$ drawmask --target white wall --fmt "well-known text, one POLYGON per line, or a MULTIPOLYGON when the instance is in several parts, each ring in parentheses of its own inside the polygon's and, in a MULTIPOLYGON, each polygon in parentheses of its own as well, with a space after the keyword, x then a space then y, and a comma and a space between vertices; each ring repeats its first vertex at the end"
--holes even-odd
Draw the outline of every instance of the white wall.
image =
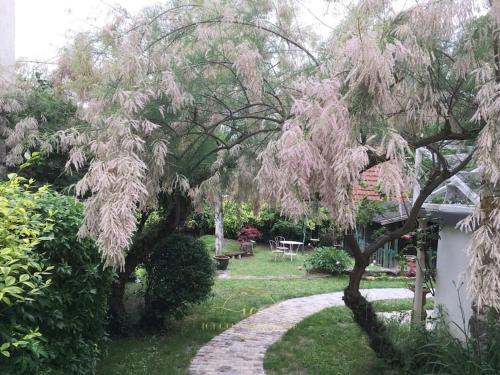
POLYGON ((14 0, 0 0, 0 67, 10 69, 12 69, 15 63, 15 9, 14 0))
POLYGON ((450 324, 450 331, 458 337, 463 336, 456 324, 463 329, 467 329, 469 319, 472 313, 471 306, 471 301, 468 297, 466 287, 461 278, 461 274, 465 271, 468 266, 469 260, 465 253, 465 249, 470 239, 470 235, 460 231, 451 226, 443 226, 440 232, 440 239, 438 244, 437 257, 437 280, 435 301, 437 305, 442 305, 446 313, 445 318, 450 324))

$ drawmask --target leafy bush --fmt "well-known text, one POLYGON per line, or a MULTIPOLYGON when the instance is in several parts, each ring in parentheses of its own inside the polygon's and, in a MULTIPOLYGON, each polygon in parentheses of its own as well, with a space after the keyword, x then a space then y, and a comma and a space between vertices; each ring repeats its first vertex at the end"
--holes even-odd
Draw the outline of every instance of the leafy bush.
POLYGON ((240 242, 256 241, 262 237, 262 233, 256 228, 251 226, 244 226, 239 232, 237 237, 237 241, 240 242))
POLYGON ((33 249, 41 241, 50 239, 49 234, 53 226, 53 213, 49 211, 47 217, 43 217, 36 209, 40 201, 48 192, 48 188, 32 189, 32 182, 12 174, 7 182, 0 183, 0 331, 0 359, 15 357, 19 353, 30 352, 40 355, 39 349, 41 343, 40 334, 34 321, 23 325, 18 323, 17 311, 42 293, 42 290, 50 284, 48 277, 49 268, 43 264, 33 249))
POLYGON ((198 235, 203 235, 209 233, 214 233, 214 215, 213 211, 207 206, 205 206, 202 212, 195 212, 191 213, 186 222, 186 228, 194 233, 198 235))
POLYGON ((271 233, 272 237, 281 236, 285 237, 287 239, 302 239, 303 233, 303 229, 301 224, 295 224, 287 220, 279 220, 271 227, 271 233))
POLYGON ((107 299, 113 278, 113 272, 109 269, 103 270, 100 254, 93 240, 88 239, 80 240, 77 236, 83 217, 83 207, 74 198, 54 193, 44 196, 40 203, 40 212, 54 212, 55 223, 52 232, 53 240, 40 243, 35 250, 41 255, 43 262, 54 267, 51 277, 52 283, 33 305, 33 313, 42 334, 47 340, 48 363, 49 367, 63 370, 63 374, 85 374, 92 373, 101 354, 102 344, 106 341, 105 323, 107 312, 107 299))
POLYGON ((202 242, 190 236, 176 234, 169 237, 164 241, 159 243, 153 248, 150 256, 145 265, 147 272, 147 282, 145 296, 145 312, 144 323, 148 325, 161 323, 166 319, 182 317, 186 312, 190 304, 198 303, 207 298, 214 282, 214 263, 202 242))
POLYGON ((450 334, 447 324, 443 320, 439 320, 435 328, 429 331, 420 325, 402 324, 397 321, 391 321, 387 325, 393 340, 402 353, 402 366, 401 373, 411 375, 436 374, 471 375, 492 375, 500 373, 500 323, 497 318, 487 322, 483 334, 479 337, 474 337, 469 333, 463 332, 466 339, 462 341, 450 334))
MULTIPOLYGON (((277 236, 283 236, 289 239, 293 239, 302 240, 304 228, 306 233, 306 241, 310 238, 315 229, 316 224, 314 220, 309 219, 295 224, 284 217, 276 209, 266 206, 261 207, 258 212, 254 212, 252 205, 245 202, 238 202, 231 200, 225 200, 223 205, 224 215, 224 234, 226 238, 236 239, 241 228, 249 225, 259 230, 262 234, 261 240, 265 242, 277 236)), ((212 207, 206 206, 202 212, 192 213, 186 222, 187 229, 199 235, 214 233, 214 213, 212 207)), ((326 214, 322 212, 321 217, 326 217, 326 214)), ((316 221, 325 221, 322 219, 316 218, 316 221)), ((316 232, 313 237, 318 237, 316 232)))
MULTIPOLYGON (((1 311, 1 329, 3 348, 7 344, 15 348, 10 352, 11 356, 0 363, 0 373, 5 374, 88 374, 93 372, 100 353, 100 347, 106 337, 104 327, 106 312, 106 300, 112 278, 112 271, 103 271, 98 251, 92 240, 80 241, 76 236, 82 221, 82 205, 72 198, 51 192, 46 187, 31 191, 31 187, 25 184, 16 188, 14 193, 7 195, 6 199, 9 205, 13 206, 20 202, 27 205, 21 212, 25 212, 28 222, 17 222, 23 229, 17 232, 15 228, 8 229, 8 237, 24 239, 24 233, 33 233, 33 227, 37 223, 51 223, 31 246, 22 250, 21 263, 26 256, 32 262, 36 262, 37 266, 29 267, 25 277, 21 276, 16 280, 23 280, 28 289, 33 289, 30 281, 36 286, 41 284, 44 278, 48 279, 43 288, 23 300, 11 301, 10 305, 1 311), (9 332, 36 332, 36 335, 16 346, 12 336, 9 332), (50 276, 40 270, 50 270, 50 276)), ((0 278, 4 283, 10 283, 3 273, 0 278)), ((7 266, 2 258, 2 267, 7 266)), ((6 219, 1 213, 1 221, 6 219)))
POLYGON ((342 249, 331 247, 318 247, 306 260, 305 265, 307 272, 317 272, 328 273, 334 275, 342 274, 351 263, 351 259, 347 253, 342 249))

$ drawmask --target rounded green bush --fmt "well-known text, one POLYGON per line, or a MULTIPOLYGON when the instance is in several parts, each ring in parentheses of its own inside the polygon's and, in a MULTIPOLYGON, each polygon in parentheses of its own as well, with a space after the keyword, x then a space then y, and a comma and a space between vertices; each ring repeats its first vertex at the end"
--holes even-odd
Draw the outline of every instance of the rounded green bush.
POLYGON ((175 234, 154 246, 150 256, 145 265, 147 272, 147 281, 145 295, 145 309, 144 324, 149 325, 161 323, 166 319, 183 317, 189 305, 201 302, 207 298, 214 282, 214 263, 202 242, 190 236, 175 234))
POLYGON ((351 263, 351 259, 347 253, 347 252, 342 249, 331 247, 319 247, 306 259, 305 264, 306 270, 309 272, 317 272, 328 273, 334 275, 342 274, 351 263))

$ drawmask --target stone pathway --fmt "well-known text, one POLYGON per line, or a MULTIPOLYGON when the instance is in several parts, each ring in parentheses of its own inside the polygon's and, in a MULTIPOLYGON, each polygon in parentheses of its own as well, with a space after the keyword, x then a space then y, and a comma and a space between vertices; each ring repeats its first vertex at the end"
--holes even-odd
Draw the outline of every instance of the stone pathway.
MULTIPOLYGON (((274 343, 287 331, 306 317, 325 308, 344 305, 342 298, 343 292, 336 292, 291 299, 280 302, 259 311, 253 315, 241 321, 214 338, 199 350, 192 362, 188 373, 192 375, 213 375, 217 374, 240 375, 260 375, 265 374, 263 366, 264 356, 267 349, 274 343)), ((385 288, 387 289, 366 289, 361 292, 370 300, 396 299, 413 298, 413 293, 406 289, 385 288)))

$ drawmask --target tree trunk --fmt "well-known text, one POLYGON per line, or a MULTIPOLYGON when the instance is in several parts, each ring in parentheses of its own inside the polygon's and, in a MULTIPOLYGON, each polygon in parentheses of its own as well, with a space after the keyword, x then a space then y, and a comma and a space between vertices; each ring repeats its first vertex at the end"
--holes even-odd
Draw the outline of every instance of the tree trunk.
POLYGON ((223 251, 224 234, 223 219, 223 204, 222 187, 219 181, 216 193, 214 203, 214 210, 215 232, 215 255, 218 256, 222 255, 223 251))
MULTIPOLYGON (((425 246, 421 242, 417 249, 417 257, 416 259, 417 263, 415 284, 414 293, 414 303, 412 317, 413 322, 418 323, 424 320, 424 325, 425 323, 425 307, 423 302, 425 294, 423 292, 424 288, 425 268, 425 246)), ((420 225, 423 233, 425 233, 426 224, 425 219, 420 219, 420 225)), ((423 242, 425 245, 425 239, 423 242)))
POLYGON ((147 231, 143 231, 148 215, 144 216, 138 226, 134 241, 125 259, 125 266, 124 270, 118 273, 118 277, 112 288, 109 303, 109 314, 110 316, 109 329, 112 334, 123 335, 127 333, 129 327, 124 301, 126 285, 137 266, 147 260, 148 251, 153 246, 176 231, 191 210, 191 201, 185 197, 180 195, 173 196, 171 205, 167 210, 164 219, 151 228, 147 228, 147 231))
POLYGON ((391 367, 398 367, 401 363, 401 353, 393 344, 389 337, 385 326, 377 317, 372 305, 360 294, 360 286, 361 280, 369 261, 366 257, 356 257, 354 266, 349 278, 349 283, 347 287, 344 291, 344 301, 347 307, 352 311, 354 320, 363 330, 369 338, 371 348, 391 367))
POLYGON ((112 286, 111 294, 109 302, 109 312, 110 318, 109 329, 112 334, 120 335, 124 335, 128 332, 127 316, 124 303, 124 300, 126 285, 135 269, 143 260, 143 249, 136 245, 137 246, 132 247, 125 259, 125 269, 118 273, 118 278, 112 286))

